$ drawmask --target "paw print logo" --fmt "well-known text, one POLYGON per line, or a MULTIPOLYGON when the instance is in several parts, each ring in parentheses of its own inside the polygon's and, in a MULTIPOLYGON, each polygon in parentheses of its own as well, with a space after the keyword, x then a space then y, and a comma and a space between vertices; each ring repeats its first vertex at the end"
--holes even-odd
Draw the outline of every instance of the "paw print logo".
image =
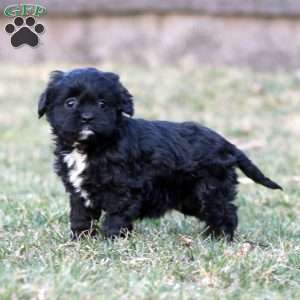
POLYGON ((6 32, 11 35, 11 43, 13 47, 18 47, 25 44, 32 47, 36 47, 39 43, 39 35, 43 33, 45 29, 43 25, 41 24, 36 24, 35 18, 31 17, 27 17, 25 21, 24 18, 20 17, 16 17, 14 20, 14 24, 7 24, 5 28, 6 32))

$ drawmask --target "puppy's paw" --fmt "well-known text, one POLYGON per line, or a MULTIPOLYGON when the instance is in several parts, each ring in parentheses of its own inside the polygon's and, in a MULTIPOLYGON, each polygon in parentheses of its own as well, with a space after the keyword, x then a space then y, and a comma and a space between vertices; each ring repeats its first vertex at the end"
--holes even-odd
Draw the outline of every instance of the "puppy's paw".
POLYGON ((118 238, 126 238, 130 236, 133 229, 133 226, 131 225, 129 225, 120 229, 116 228, 110 228, 104 227, 103 230, 103 234, 106 239, 114 240, 118 238))
POLYGON ((72 229, 70 235, 71 240, 74 241, 78 241, 83 239, 92 238, 96 239, 98 235, 98 231, 96 229, 92 228, 91 229, 83 230, 76 230, 72 229))
POLYGON ((233 242, 234 240, 234 231, 230 230, 227 229, 229 228, 222 227, 217 229, 213 229, 209 227, 207 227, 203 234, 206 237, 210 237, 215 240, 224 240, 228 242, 233 242))

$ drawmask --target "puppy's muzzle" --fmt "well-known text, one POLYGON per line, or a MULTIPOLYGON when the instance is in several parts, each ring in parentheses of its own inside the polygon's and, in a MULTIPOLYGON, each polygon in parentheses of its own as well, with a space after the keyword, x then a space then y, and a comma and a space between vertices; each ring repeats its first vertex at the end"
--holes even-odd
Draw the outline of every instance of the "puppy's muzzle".
POLYGON ((81 123, 84 124, 89 124, 94 118, 94 117, 93 113, 88 112, 88 113, 86 112, 84 113, 82 113, 81 116, 81 123))

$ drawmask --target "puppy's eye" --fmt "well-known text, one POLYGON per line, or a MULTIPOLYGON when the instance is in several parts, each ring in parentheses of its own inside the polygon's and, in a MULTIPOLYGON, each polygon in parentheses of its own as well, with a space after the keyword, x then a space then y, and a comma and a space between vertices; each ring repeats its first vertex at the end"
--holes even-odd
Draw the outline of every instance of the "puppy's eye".
POLYGON ((77 99, 73 97, 74 98, 70 98, 66 99, 65 104, 64 104, 67 109, 71 109, 75 107, 77 105, 78 101, 77 99))
POLYGON ((102 99, 98 99, 97 101, 97 105, 101 108, 102 108, 106 107, 106 104, 104 100, 102 99))

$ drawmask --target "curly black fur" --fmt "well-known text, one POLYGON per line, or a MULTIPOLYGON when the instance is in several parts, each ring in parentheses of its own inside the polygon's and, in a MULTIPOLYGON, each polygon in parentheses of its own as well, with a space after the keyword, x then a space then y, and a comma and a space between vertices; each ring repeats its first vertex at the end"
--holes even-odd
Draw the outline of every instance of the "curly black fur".
POLYGON ((193 122, 177 123, 162 121, 149 121, 131 118, 134 112, 132 97, 128 91, 120 82, 116 74, 102 72, 92 68, 66 72, 56 71, 52 73, 48 86, 40 98, 38 110, 40 118, 46 114, 54 135, 56 144, 55 157, 56 155, 55 170, 62 180, 71 199, 71 230, 76 238, 84 232, 95 233, 91 227, 93 220, 98 220, 103 210, 106 214, 102 228, 106 237, 120 236, 133 229, 133 221, 147 217, 159 217, 174 209, 205 222, 209 232, 216 236, 225 235, 231 240, 238 224, 237 209, 233 202, 236 195, 237 177, 235 169, 239 168, 249 177, 258 183, 273 189, 282 189, 279 185, 264 176, 260 170, 236 147, 214 131, 193 122))

